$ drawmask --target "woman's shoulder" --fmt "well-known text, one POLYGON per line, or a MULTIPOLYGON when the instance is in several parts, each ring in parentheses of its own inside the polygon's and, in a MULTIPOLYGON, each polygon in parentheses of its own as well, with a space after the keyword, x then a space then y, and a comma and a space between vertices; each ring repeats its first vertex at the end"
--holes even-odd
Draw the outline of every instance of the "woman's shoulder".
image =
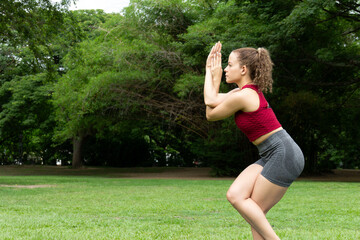
MULTIPOLYGON (((257 99, 259 99, 258 98, 252 89, 238 89, 238 90, 231 93, 229 97, 229 100, 230 104, 235 104, 242 108, 246 107, 247 105, 257 99)), ((237 109, 240 110, 242 109, 237 109)))
POLYGON ((249 112, 255 111, 258 109, 260 104, 260 100, 258 91, 255 90, 257 89, 249 88, 244 88, 239 92, 241 92, 241 96, 239 98, 241 102, 242 100, 243 106, 243 107, 242 111, 249 112))
POLYGON ((241 88, 235 88, 229 92, 229 101, 234 102, 232 103, 239 102, 244 103, 246 106, 246 104, 254 101, 255 100, 259 99, 257 95, 256 91, 250 88, 245 88, 239 89, 241 88))
POLYGON ((257 97, 259 93, 258 89, 254 88, 246 87, 248 88, 243 88, 239 91, 241 92, 243 96, 249 96, 247 97, 255 96, 257 97))

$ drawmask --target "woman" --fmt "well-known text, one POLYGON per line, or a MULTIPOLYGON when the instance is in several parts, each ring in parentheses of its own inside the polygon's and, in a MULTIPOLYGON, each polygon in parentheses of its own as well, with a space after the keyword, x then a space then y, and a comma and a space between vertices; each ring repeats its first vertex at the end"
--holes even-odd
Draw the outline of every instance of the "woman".
POLYGON ((222 75, 221 58, 221 43, 219 42, 214 45, 207 59, 204 89, 204 99, 206 106, 206 116, 209 121, 221 120, 235 114, 235 121, 237 125, 246 135, 249 139, 259 149, 260 160, 249 166, 237 177, 227 192, 227 199, 251 226, 253 239, 280 239, 273 230, 265 215, 283 196, 292 182, 299 176, 304 167, 304 158, 301 150, 298 146, 281 126, 272 110, 264 97, 263 92, 272 91, 272 68, 273 64, 266 49, 243 48, 235 50, 229 56, 228 65, 224 70, 226 74, 226 83, 237 83, 237 88, 225 94, 219 93, 219 88, 222 75))

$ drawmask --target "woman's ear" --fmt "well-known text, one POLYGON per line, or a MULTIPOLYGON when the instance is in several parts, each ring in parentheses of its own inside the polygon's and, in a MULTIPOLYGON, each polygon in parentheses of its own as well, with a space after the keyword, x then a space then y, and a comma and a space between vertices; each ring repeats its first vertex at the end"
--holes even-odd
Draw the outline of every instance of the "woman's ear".
POLYGON ((240 69, 241 75, 244 75, 242 76, 246 75, 247 71, 247 69, 246 65, 243 65, 240 69))

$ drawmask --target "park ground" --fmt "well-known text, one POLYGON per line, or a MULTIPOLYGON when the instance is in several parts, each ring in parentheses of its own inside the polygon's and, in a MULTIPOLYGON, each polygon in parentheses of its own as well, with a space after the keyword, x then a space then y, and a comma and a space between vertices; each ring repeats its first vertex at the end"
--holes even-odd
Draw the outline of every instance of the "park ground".
MULTIPOLYGON (((116 178, 128 178, 161 179, 177 179, 200 180, 214 180, 218 179, 223 180, 230 180, 235 178, 233 177, 213 177, 210 168, 182 168, 168 167, 159 168, 161 167, 147 168, 114 168, 92 167, 85 167, 77 169, 72 169, 71 167, 59 166, 48 166, 30 165, 28 166, 0 166, 0 176, 42 176, 40 175, 49 176, 94 176, 116 178)), ((309 180, 314 181, 326 181, 349 182, 360 182, 360 170, 346 169, 335 169, 329 172, 313 175, 305 175, 298 178, 297 181, 309 180)))
MULTIPOLYGON (((170 239, 181 240, 228 240, 251 239, 251 233, 248 225, 227 201, 225 195, 234 178, 211 177, 211 168, 114 168, 86 167, 79 169, 56 166, 0 166, 0 239, 33 240, 37 239, 102 240, 112 239, 127 240, 150 240, 157 239, 166 240, 170 239)), ((360 239, 359 224, 360 220, 359 199, 360 170, 334 170, 333 172, 315 176, 302 176, 295 182, 281 201, 266 215, 282 240, 347 240, 360 239)))

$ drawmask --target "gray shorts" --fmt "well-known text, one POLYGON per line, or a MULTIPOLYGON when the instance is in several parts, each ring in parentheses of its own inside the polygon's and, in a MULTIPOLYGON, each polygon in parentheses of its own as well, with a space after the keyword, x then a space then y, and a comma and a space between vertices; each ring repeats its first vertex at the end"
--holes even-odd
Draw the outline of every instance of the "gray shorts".
POLYGON ((261 173, 264 177, 274 184, 284 187, 289 187, 294 180, 300 175, 303 170, 305 162, 303 154, 300 148, 294 141, 288 133, 284 130, 280 130, 269 137, 257 146, 261 158, 255 163, 260 165, 264 167, 261 173))

